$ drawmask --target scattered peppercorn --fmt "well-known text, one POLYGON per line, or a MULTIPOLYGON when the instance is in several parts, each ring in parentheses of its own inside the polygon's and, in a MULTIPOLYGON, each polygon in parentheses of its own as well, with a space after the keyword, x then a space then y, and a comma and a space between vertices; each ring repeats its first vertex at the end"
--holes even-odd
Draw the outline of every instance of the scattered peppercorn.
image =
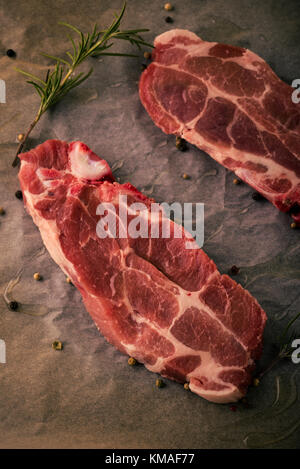
POLYGON ((11 58, 16 56, 16 54, 14 50, 10 49, 9 48, 6 52, 6 55, 11 58))
POLYGON ((254 192, 252 195, 252 199, 256 201, 259 201, 264 199, 264 197, 258 192, 254 192))
POLYGON ((5 211, 3 207, 0 207, 0 215, 5 215, 5 211))
POLYGON ((144 51, 144 58, 148 60, 149 59, 151 58, 151 53, 146 51, 145 53, 144 51))
POLYGON ((170 11, 173 10, 173 7, 171 3, 166 3, 164 6, 164 8, 166 11, 170 11))
POLYGON ((156 387, 160 388, 164 387, 165 384, 163 380, 159 378, 157 378, 155 383, 156 387))
POLYGON ((255 378, 253 381, 253 385, 257 387, 258 386, 260 382, 258 378, 255 378))
POLYGON ((237 185, 241 183, 241 180, 236 178, 233 180, 233 182, 236 186, 237 185))
POLYGON ((19 305, 17 301, 12 301, 9 303, 9 307, 12 311, 16 311, 18 309, 19 305))
POLYGON ((230 269, 230 273, 233 275, 237 275, 238 274, 240 269, 235 265, 233 265, 230 269))
POLYGON ((61 350, 63 349, 63 345, 61 341, 54 341, 52 344, 52 348, 55 350, 61 350))
POLYGON ((15 197, 20 200, 24 199, 23 198, 23 195, 21 190, 17 190, 15 193, 15 197))
POLYGON ((189 390, 190 388, 189 387, 189 383, 188 382, 184 383, 184 386, 183 386, 185 390, 189 390))
POLYGON ((130 357, 128 360, 128 364, 131 366, 135 366, 137 363, 138 362, 134 359, 136 358, 130 357))
POLYGON ((141 65, 141 70, 145 70, 147 67, 147 65, 143 63, 141 65))
POLYGON ((184 173, 182 176, 183 179, 190 179, 190 176, 188 174, 184 173))
POLYGON ((42 279, 41 275, 37 272, 35 273, 34 273, 33 277, 36 281, 40 281, 42 279))
POLYGON ((232 405, 231 404, 230 409, 232 412, 236 412, 237 408, 237 406, 236 405, 232 405))
POLYGON ((24 134, 20 133, 19 135, 18 133, 17 140, 20 142, 22 142, 25 136, 24 134))
POLYGON ((186 141, 180 137, 178 135, 176 138, 176 142, 175 144, 177 149, 181 151, 185 151, 187 148, 186 141))
MULTIPOLYGON (((294 203, 290 209, 289 213, 293 215, 297 215, 300 214, 300 205, 298 203, 294 203)), ((291 203, 291 201, 288 202, 291 203)))
POLYGON ((72 282, 70 278, 71 277, 66 277, 66 281, 67 283, 72 284, 72 282))
POLYGON ((173 18, 169 16, 165 18, 165 22, 168 23, 172 23, 173 22, 173 18))
POLYGON ((292 229, 296 229, 297 227, 297 226, 296 222, 292 222, 290 225, 290 226, 292 229))

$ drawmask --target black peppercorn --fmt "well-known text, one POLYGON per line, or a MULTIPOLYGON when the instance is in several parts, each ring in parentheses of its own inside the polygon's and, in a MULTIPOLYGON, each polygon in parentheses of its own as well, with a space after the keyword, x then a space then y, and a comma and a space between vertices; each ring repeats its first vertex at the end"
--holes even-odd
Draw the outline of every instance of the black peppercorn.
POLYGON ((16 54, 14 50, 10 49, 9 48, 6 52, 6 55, 11 58, 16 56, 16 54))
POLYGON ((254 192, 252 195, 253 200, 258 201, 262 200, 265 198, 258 192, 254 192))
POLYGON ((237 275, 238 274, 240 269, 235 265, 233 265, 230 269, 230 273, 233 275, 237 275))
POLYGON ((20 200, 24 199, 23 198, 23 195, 21 190, 17 190, 15 193, 15 197, 19 199, 20 200))
POLYGON ((174 22, 173 21, 173 18, 169 16, 165 18, 165 22, 170 23, 174 22))
POLYGON ((296 204, 295 202, 291 208, 290 207, 290 211, 289 213, 293 215, 298 215, 300 212, 300 206, 296 201, 296 204))
POLYGON ((12 301, 9 303, 9 307, 12 311, 16 311, 17 310, 19 305, 18 306, 18 302, 14 301, 12 301))

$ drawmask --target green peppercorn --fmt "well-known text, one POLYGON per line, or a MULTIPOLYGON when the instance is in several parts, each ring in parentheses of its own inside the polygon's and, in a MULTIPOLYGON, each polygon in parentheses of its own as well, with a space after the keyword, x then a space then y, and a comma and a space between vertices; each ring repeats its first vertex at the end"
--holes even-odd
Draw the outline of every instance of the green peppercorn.
POLYGON ((54 341, 52 344, 52 348, 55 350, 59 350, 59 351, 63 349, 63 345, 61 341, 54 341))
POLYGON ((185 151, 187 148, 186 141, 180 137, 178 135, 176 138, 176 142, 175 144, 177 149, 181 151, 185 151))
POLYGON ((128 360, 128 364, 131 366, 135 366, 137 363, 138 362, 134 359, 136 358, 130 357, 128 360))
POLYGON ((35 274, 34 272, 33 278, 37 281, 38 281, 42 280, 42 276, 37 272, 35 274))
POLYGON ((161 388, 165 386, 165 384, 163 380, 159 378, 157 378, 155 383, 156 387, 161 388))

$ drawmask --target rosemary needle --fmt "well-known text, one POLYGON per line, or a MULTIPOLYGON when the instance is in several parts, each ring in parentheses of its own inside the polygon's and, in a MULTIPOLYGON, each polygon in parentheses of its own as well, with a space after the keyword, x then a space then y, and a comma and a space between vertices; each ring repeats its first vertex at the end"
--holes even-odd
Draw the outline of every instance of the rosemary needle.
POLYGON ((282 359, 287 358, 291 358, 294 348, 292 345, 294 339, 299 337, 299 334, 296 333, 296 331, 291 330, 291 327, 294 323, 300 316, 300 312, 298 312, 288 323, 286 327, 280 337, 279 337, 277 346, 278 352, 274 358, 268 366, 262 371, 261 371, 257 377, 260 379, 269 371, 270 371, 277 362, 282 359))
POLYGON ((53 105, 62 99, 69 91, 78 86, 90 76, 93 70, 92 68, 86 73, 74 73, 75 69, 87 58, 103 55, 136 57, 137 55, 121 53, 114 53, 109 49, 114 45, 111 41, 115 39, 129 41, 131 45, 135 45, 140 49, 142 45, 152 47, 152 45, 145 42, 140 34, 149 30, 146 29, 122 30, 119 29, 126 7, 125 2, 119 15, 117 15, 111 25, 105 30, 98 30, 97 24, 91 33, 84 33, 74 26, 64 22, 59 23, 77 34, 79 37, 77 41, 68 34, 72 47, 72 52, 68 51, 66 53, 67 59, 43 53, 43 55, 55 61, 54 69, 48 71, 46 78, 44 80, 27 72, 17 68, 16 70, 29 78, 28 83, 33 85, 41 100, 38 111, 18 147, 12 166, 15 167, 18 162, 18 155, 22 150, 31 132, 44 113, 53 105))

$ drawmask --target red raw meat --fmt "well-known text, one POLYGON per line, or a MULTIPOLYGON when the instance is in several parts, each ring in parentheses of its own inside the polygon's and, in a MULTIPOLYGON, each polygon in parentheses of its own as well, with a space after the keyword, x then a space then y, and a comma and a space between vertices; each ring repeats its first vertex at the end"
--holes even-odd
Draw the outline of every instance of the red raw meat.
POLYGON ((280 80, 262 58, 247 49, 211 42, 205 42, 193 33, 185 30, 176 29, 163 33, 154 40, 155 49, 152 54, 152 63, 142 74, 139 87, 141 101, 152 119, 165 133, 180 136, 205 151, 225 167, 235 172, 237 176, 253 187, 278 208, 285 212, 290 211, 296 222, 300 223, 300 106, 292 102, 292 88, 280 80))
MULTIPOLYGON (((171 238, 131 238, 121 237, 100 239, 95 232, 100 218, 96 213, 98 204, 106 202, 112 203, 119 215, 119 195, 126 195, 130 206, 135 202, 142 202, 148 207, 153 202, 131 185, 115 183, 109 165, 80 142, 68 143, 56 140, 49 140, 30 151, 20 155, 21 163, 19 177, 27 210, 40 230, 42 238, 51 256, 80 291, 85 305, 99 329, 106 339, 122 352, 134 357, 152 371, 180 382, 189 382, 192 391, 209 400, 222 403, 238 400, 244 395, 250 382, 255 360, 259 358, 262 347, 262 338, 266 315, 255 299, 248 292, 226 275, 221 275, 214 264, 201 249, 187 249, 185 243, 193 239, 182 227, 171 222, 171 238), (174 230, 182 232, 182 238, 174 237, 174 230)), ((129 221, 133 217, 127 212, 129 221)))

